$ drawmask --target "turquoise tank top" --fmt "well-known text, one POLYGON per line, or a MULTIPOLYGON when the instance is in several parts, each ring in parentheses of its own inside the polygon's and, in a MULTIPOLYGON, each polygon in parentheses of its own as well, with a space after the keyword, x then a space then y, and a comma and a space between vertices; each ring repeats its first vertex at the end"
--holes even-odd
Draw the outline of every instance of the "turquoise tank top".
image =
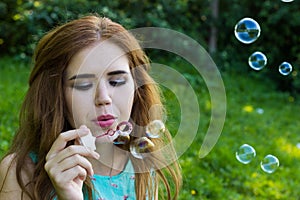
POLYGON ((110 199, 119 200, 134 200, 136 199, 135 188, 135 176, 134 169, 130 160, 129 160, 124 170, 119 174, 111 177, 109 176, 104 176, 95 174, 92 178, 92 182, 94 186, 93 197, 93 199, 98 200, 112 200, 110 199))

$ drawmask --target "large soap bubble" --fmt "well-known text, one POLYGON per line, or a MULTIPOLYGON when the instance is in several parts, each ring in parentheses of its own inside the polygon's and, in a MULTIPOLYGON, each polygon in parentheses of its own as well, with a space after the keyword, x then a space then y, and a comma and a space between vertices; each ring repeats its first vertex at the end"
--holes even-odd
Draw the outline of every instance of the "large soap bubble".
POLYGON ((260 35, 261 29, 258 23, 254 20, 250 18, 243 18, 235 25, 234 32, 236 37, 239 41, 243 43, 248 44, 252 43, 257 40, 260 35))

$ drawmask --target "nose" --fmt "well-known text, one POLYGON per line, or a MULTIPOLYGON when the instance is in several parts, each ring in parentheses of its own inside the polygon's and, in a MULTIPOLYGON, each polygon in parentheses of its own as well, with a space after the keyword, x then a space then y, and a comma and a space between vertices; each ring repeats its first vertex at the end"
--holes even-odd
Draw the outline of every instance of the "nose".
POLYGON ((100 82, 97 87, 96 89, 95 96, 95 105, 98 106, 110 105, 112 102, 112 101, 111 97, 110 92, 107 87, 105 83, 102 83, 100 82))

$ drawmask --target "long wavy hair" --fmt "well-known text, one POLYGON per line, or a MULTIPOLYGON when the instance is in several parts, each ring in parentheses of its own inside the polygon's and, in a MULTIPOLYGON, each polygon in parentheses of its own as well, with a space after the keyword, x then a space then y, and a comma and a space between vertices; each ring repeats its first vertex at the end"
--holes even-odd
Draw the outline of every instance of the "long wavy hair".
MULTIPOLYGON (((19 128, 14 138, 13 144, 8 154, 15 154, 17 180, 23 192, 27 194, 31 199, 40 199, 47 200, 54 197, 54 189, 50 180, 44 168, 45 162, 45 158, 53 143, 59 135, 62 132, 72 129, 67 119, 67 108, 64 93, 64 75, 69 62, 76 53, 99 42, 99 35, 102 40, 108 39, 121 47, 126 53, 133 78, 137 87, 135 93, 131 116, 131 120, 134 125, 134 137, 131 137, 131 142, 136 138, 146 135, 144 128, 152 119, 161 119, 164 111, 162 104, 160 90, 148 73, 150 67, 149 60, 134 36, 127 31, 123 26, 108 19, 94 15, 90 15, 69 22, 54 29, 48 33, 41 39, 37 45, 34 57, 34 65, 29 80, 29 88, 22 106, 20 113, 20 123, 19 128), (21 171, 26 170, 25 160, 31 152, 35 152, 38 159, 30 183, 24 182, 21 171), (149 112, 152 107, 155 106, 155 112, 149 112)), ((167 130, 163 136, 152 141, 155 145, 152 154, 143 160, 130 156, 136 173, 135 181, 136 199, 146 199, 146 195, 150 199, 156 195, 156 191, 154 188, 164 185, 160 196, 168 197, 166 199, 176 199, 178 195, 181 182, 180 168, 177 162, 175 150, 172 146, 171 137, 167 130), (167 143, 171 148, 163 152, 154 150, 163 148, 167 143), (155 172, 156 175, 154 179, 151 170, 155 172)), ((91 200, 93 187, 88 176, 84 186, 88 196, 91 200)), ((128 150, 128 146, 123 146, 124 150, 128 150)))

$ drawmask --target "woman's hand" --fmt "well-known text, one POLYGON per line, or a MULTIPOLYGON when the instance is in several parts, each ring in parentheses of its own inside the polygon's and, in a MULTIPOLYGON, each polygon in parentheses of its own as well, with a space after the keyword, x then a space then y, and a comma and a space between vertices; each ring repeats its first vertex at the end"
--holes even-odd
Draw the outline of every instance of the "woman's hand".
POLYGON ((94 174, 93 169, 91 164, 86 157, 98 159, 99 158, 99 154, 91 150, 86 147, 81 145, 77 142, 73 145, 66 147, 67 142, 73 140, 78 141, 80 137, 87 135, 90 131, 84 126, 82 126, 78 129, 69 131, 61 133, 57 139, 56 139, 46 157, 45 169, 49 176, 53 184, 56 191, 56 194, 59 200, 84 200, 82 190, 83 183, 87 176, 91 176, 94 174))

